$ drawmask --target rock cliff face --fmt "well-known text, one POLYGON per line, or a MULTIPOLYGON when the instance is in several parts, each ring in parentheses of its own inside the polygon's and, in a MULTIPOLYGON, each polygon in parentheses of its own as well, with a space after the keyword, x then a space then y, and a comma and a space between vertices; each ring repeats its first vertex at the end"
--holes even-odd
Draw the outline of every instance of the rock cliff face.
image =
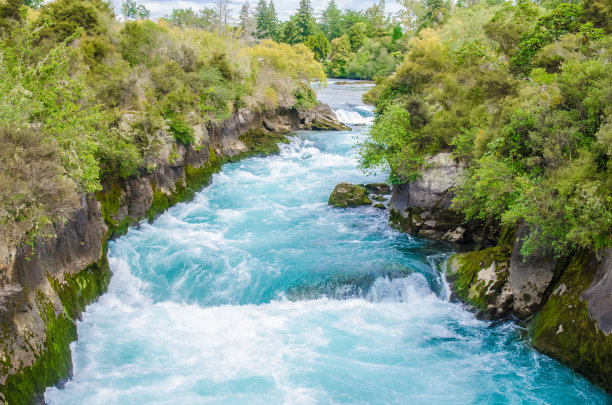
POLYGON ((564 267, 560 275, 549 288, 551 292, 542 308, 535 315, 528 326, 533 346, 540 351, 558 359, 586 376, 610 392, 612 392, 612 332, 609 321, 612 317, 612 289, 610 283, 612 276, 612 249, 608 248, 604 253, 603 258, 591 252, 579 252, 573 255, 564 267))
POLYGON ((478 251, 453 255, 447 263, 447 276, 452 285, 456 297, 472 306, 482 318, 495 319, 511 316, 521 319, 529 317, 539 309, 556 273, 558 261, 551 252, 540 252, 524 258, 520 252, 523 238, 527 230, 525 226, 519 226, 516 232, 509 229, 503 229, 497 246, 478 251))
POLYGON ((462 165, 455 161, 450 153, 439 153, 427 159, 424 170, 416 181, 400 184, 393 187, 392 197, 389 204, 391 224, 404 231, 418 236, 460 243, 473 243, 485 247, 494 246, 498 237, 499 228, 493 224, 486 224, 476 221, 467 222, 463 216, 451 208, 451 203, 454 196, 454 189, 464 169, 462 165))
POLYGON ((17 248, 2 246, 0 260, 0 401, 11 404, 43 403, 44 387, 60 383, 70 376, 72 364, 69 343, 77 338, 76 323, 87 305, 106 291, 111 274, 106 258, 107 239, 125 233, 128 227, 145 218, 150 220, 170 206, 187 199, 209 182, 213 173, 219 170, 224 160, 238 159, 257 153, 270 153, 278 150, 277 143, 285 139, 282 133, 300 129, 345 129, 328 105, 322 104, 309 111, 287 110, 264 114, 242 110, 218 125, 195 128, 195 144, 187 146, 180 144, 170 145, 152 160, 144 163, 153 170, 143 170, 140 176, 126 179, 104 178, 103 190, 95 195, 82 195, 79 207, 67 222, 55 225, 55 237, 44 240, 27 241, 17 248))
POLYGON ((525 324, 534 347, 577 370, 612 393, 612 247, 604 252, 576 252, 566 257, 556 257, 551 251, 539 251, 525 258, 520 252, 528 228, 521 224, 515 229, 500 229, 497 224, 486 224, 475 221, 470 222, 451 208, 453 190, 464 169, 448 153, 440 153, 429 159, 421 177, 416 181, 394 186, 390 205, 390 222, 402 230, 419 236, 475 245, 475 252, 453 254, 446 263, 446 272, 454 299, 460 300, 484 319, 513 318, 525 324))
POLYGON ((607 249, 602 258, 591 252, 577 252, 570 256, 557 258, 551 252, 541 251, 524 258, 520 252, 523 238, 527 230, 525 226, 519 226, 516 233, 505 229, 497 246, 474 252, 455 254, 447 261, 446 272, 452 287, 454 297, 465 303, 484 319, 496 319, 510 317, 521 320, 527 327, 532 344, 536 349, 557 359, 580 372, 607 390, 612 391, 612 289, 612 248, 607 249))

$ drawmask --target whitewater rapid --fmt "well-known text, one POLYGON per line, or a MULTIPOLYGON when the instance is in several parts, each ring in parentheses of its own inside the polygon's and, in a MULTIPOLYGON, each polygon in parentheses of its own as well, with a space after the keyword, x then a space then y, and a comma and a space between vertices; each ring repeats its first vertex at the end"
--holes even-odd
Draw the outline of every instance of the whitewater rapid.
POLYGON ((109 244, 109 258, 113 274, 108 292, 88 308, 78 326, 79 340, 72 344, 74 376, 62 389, 48 388, 45 399, 51 404, 258 404, 521 403, 609 403, 611 398, 579 375, 529 348, 516 324, 481 322, 459 304, 449 302, 449 290, 439 270, 454 246, 413 238, 388 227, 388 212, 371 207, 338 209, 327 206, 327 198, 338 181, 361 183, 383 181, 386 175, 366 176, 358 169, 354 145, 362 140, 373 119, 372 109, 361 104, 360 97, 367 87, 358 83, 340 85, 333 82, 318 95, 329 103, 343 121, 354 127, 352 132, 300 132, 276 156, 258 157, 226 165, 213 179, 212 185, 198 193, 193 201, 173 207, 151 224, 144 223, 109 244))

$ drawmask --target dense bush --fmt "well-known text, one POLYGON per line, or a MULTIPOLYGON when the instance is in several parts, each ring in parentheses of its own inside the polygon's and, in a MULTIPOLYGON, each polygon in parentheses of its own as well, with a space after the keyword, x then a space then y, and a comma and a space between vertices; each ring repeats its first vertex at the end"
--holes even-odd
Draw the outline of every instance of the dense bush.
POLYGON ((471 8, 470 12, 459 10, 438 30, 423 30, 412 40, 404 61, 388 79, 380 81, 365 98, 377 104, 377 117, 368 140, 361 146, 361 163, 364 168, 390 167, 392 181, 401 182, 418 177, 426 157, 443 150, 450 151, 467 166, 452 205, 470 218, 496 221, 510 226, 525 221, 531 230, 523 246, 523 253, 529 253, 540 247, 553 247, 559 254, 575 248, 599 249, 612 245, 612 134, 612 37, 604 35, 606 20, 588 17, 580 5, 561 3, 548 12, 527 1, 490 7, 481 5, 471 8), (463 18, 480 25, 465 32, 463 18))
POLYGON ((62 163, 61 150, 52 140, 45 139, 39 131, 24 129, 16 129, 0 126, 0 141, 2 148, 0 155, 0 210, 0 241, 9 245, 19 242, 27 233, 30 238, 51 233, 53 221, 61 220, 67 217, 78 203, 78 198, 73 182, 67 177, 62 163))
POLYGON ((38 235, 40 230, 66 215, 75 206, 78 193, 100 191, 103 177, 130 177, 150 168, 142 166, 159 158, 158 153, 177 141, 188 146, 196 140, 194 126, 223 120, 240 108, 312 107, 316 101, 308 80, 326 80, 321 65, 313 59, 313 53, 303 44, 293 46, 266 41, 251 49, 229 33, 222 35, 197 29, 172 27, 167 22, 135 21, 120 22, 114 17, 111 4, 101 0, 56 0, 43 5, 40 11, 33 12, 14 1, 0 3, 0 141, 3 145, 0 155, 0 224, 13 243, 27 235, 38 235))

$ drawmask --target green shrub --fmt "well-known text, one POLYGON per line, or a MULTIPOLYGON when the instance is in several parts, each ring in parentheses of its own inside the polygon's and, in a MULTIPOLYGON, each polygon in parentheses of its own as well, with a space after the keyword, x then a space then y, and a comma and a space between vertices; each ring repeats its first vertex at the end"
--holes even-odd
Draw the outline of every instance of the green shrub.
POLYGON ((169 122, 169 130, 173 135, 175 140, 182 143, 185 145, 193 144, 194 140, 194 133, 193 129, 186 121, 184 116, 176 113, 172 113, 167 117, 169 122))
POLYGON ((76 191, 76 184, 67 177, 62 163, 61 152, 56 143, 41 133, 31 130, 10 128, 2 125, 0 129, 0 168, 0 226, 2 230, 0 240, 9 245, 16 245, 28 235, 32 237, 46 235, 52 232, 51 224, 55 221, 67 218, 79 201, 76 191))

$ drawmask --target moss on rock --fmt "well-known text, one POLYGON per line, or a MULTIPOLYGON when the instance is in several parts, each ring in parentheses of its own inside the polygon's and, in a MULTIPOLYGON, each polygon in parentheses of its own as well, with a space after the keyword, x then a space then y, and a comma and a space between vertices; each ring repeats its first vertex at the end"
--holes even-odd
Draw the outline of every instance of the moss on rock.
POLYGON ((106 292, 110 281, 111 270, 105 253, 99 262, 95 263, 78 273, 73 275, 65 275, 63 282, 53 279, 49 280, 60 299, 66 315, 71 319, 80 319, 81 314, 85 309, 88 304, 94 301, 101 295, 106 292))
POLYGON ((288 143, 290 142, 286 134, 280 134, 272 132, 268 132, 262 129, 252 129, 239 136, 239 138, 249 150, 227 159, 229 161, 237 161, 251 156, 279 154, 280 150, 278 144, 281 143, 288 143))
POLYGON ((37 305, 46 327, 46 336, 41 353, 37 355, 34 364, 23 368, 20 373, 7 376, 4 386, 0 387, 0 391, 4 394, 4 399, 7 405, 18 404, 35 404, 41 402, 45 388, 69 378, 72 367, 71 354, 69 344, 77 338, 76 323, 64 314, 56 315, 53 304, 41 294, 37 297, 37 305))
POLYGON ((504 230, 502 238, 497 246, 479 251, 455 254, 450 257, 446 265, 446 274, 455 295, 458 299, 470 305, 476 309, 480 317, 490 319, 502 317, 506 314, 507 298, 504 292, 509 273, 512 244, 514 232, 510 230, 504 230))
POLYGON ((120 221, 115 220, 115 216, 118 214, 121 203, 120 199, 123 192, 121 185, 118 179, 113 179, 108 182, 108 190, 104 191, 100 191, 96 193, 96 198, 101 204, 101 210, 104 221, 108 229, 107 234, 107 238, 111 238, 120 236, 126 233, 130 225, 136 221, 132 218, 127 216, 120 221))
MULTIPOLYGON (((51 278, 49 280, 54 290, 58 295, 64 309, 63 313, 56 314, 55 307, 48 297, 39 290, 35 300, 41 317, 45 325, 46 335, 41 351, 35 355, 35 362, 30 366, 24 367, 19 373, 8 375, 3 386, 0 386, 0 391, 4 396, 4 401, 8 404, 33 404, 41 402, 46 388, 64 381, 71 376, 72 364, 70 343, 77 339, 77 330, 75 321, 88 304, 94 301, 107 290, 111 274, 105 254, 100 261, 89 266, 84 270, 73 275, 66 275, 62 281, 51 278)), ((2 369, 5 373, 10 366, 6 361, 2 364, 2 369)), ((34 346, 29 349, 35 351, 34 346)), ((11 358, 5 355, 5 359, 11 358)))
POLYGON ((529 324, 529 333, 534 347, 544 353, 552 356, 583 374, 607 390, 612 392, 612 334, 607 335, 599 329, 596 323, 588 314, 587 303, 582 297, 583 292, 588 288, 596 274, 597 267, 587 253, 579 253, 574 256, 555 285, 549 298, 544 306, 529 324))
POLYGON ((328 203, 333 206, 342 208, 366 205, 371 205, 372 201, 368 197, 366 189, 362 186, 348 183, 338 183, 329 198, 328 203))

